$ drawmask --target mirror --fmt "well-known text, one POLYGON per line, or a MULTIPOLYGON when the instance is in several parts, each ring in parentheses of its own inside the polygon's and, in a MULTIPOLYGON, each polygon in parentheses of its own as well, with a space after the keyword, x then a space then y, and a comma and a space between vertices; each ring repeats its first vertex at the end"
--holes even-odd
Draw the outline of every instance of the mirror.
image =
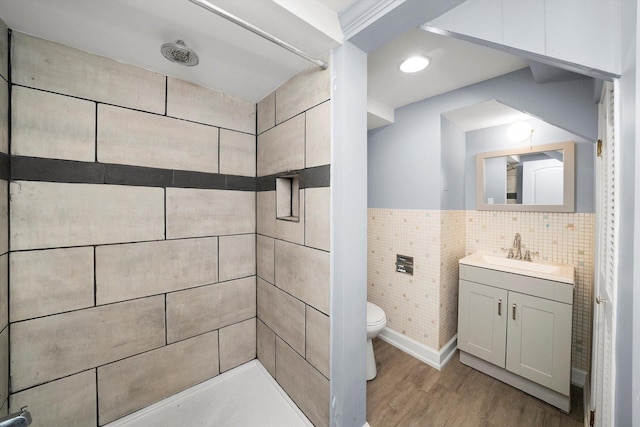
POLYGON ((575 164, 574 141, 565 142, 486 153, 476 155, 477 210, 497 210, 551 212, 574 212, 574 176, 575 164))

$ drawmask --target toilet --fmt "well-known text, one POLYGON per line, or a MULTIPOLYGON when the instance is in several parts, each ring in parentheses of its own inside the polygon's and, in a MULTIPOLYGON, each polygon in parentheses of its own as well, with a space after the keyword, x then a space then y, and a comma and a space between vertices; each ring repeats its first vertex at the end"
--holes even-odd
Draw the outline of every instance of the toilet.
POLYGON ((375 338, 386 325, 386 316, 384 311, 378 306, 370 302, 367 302, 367 336, 366 377, 367 381, 374 379, 377 375, 377 371, 374 352, 373 349, 372 339, 375 338))

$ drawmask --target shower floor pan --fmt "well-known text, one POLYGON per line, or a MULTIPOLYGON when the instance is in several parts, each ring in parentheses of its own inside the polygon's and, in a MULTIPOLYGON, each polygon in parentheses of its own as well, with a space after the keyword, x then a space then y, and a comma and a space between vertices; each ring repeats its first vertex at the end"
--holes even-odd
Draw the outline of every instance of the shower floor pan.
POLYGON ((251 426, 270 427, 282 427, 313 426, 261 364, 256 359, 213 378, 106 425, 105 427, 214 427, 246 427, 251 426))

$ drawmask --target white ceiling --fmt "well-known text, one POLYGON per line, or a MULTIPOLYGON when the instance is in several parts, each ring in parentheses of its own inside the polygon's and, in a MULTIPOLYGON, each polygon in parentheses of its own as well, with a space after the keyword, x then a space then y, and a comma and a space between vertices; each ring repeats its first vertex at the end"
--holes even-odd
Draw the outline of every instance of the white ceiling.
POLYGON ((528 61, 499 51, 415 28, 410 30, 383 46, 368 57, 368 96, 395 108, 511 72, 528 66, 528 61), (423 71, 409 74, 399 71, 399 65, 406 57, 421 55, 431 57, 431 64, 423 71))
POLYGON ((383 104, 395 108, 508 73, 528 66, 528 61, 499 51, 415 28, 407 32, 383 46, 368 56, 368 96, 383 104), (420 72, 409 74, 401 72, 398 67, 401 61, 412 55, 421 55, 431 57, 431 63, 428 68, 420 72))
POLYGON ((485 102, 474 104, 457 109, 442 113, 442 115, 457 125, 462 130, 466 132, 496 126, 532 119, 533 117, 520 111, 505 105, 495 100, 491 100, 485 102))
MULTIPOLYGON (((0 16, 10 28, 23 32, 192 82, 258 102, 285 81, 311 64, 307 61, 236 25, 186 0, 0 0, 0 16), (195 67, 187 67, 169 62, 160 55, 160 44, 181 39, 198 53, 201 63, 195 67)), ((277 2, 268 0, 210 0, 211 3, 316 56, 325 55, 339 43, 277 2)), ((328 4, 313 0, 304 0, 326 8, 324 16, 333 17, 337 26, 337 13, 329 7, 340 7, 347 0, 321 0, 328 4)))
MULTIPOLYGON (((252 33, 213 14, 186 0, 0 0, 0 16, 10 28, 222 91, 257 102, 294 75, 312 64, 252 33), (181 39, 198 53, 201 63, 195 67, 186 67, 166 61, 160 54, 160 44, 181 39)), ((382 116, 370 113, 370 127, 386 124, 394 109, 404 105, 510 72, 528 65, 526 61, 494 50, 417 29, 412 29, 369 55, 368 90, 377 106, 376 112, 387 112, 382 116), (399 62, 411 53, 430 56, 433 64, 424 71, 414 74, 402 74, 398 68, 399 62)), ((324 57, 341 42, 337 12, 348 6, 353 0, 278 0, 208 0, 213 4, 315 56, 324 57)))

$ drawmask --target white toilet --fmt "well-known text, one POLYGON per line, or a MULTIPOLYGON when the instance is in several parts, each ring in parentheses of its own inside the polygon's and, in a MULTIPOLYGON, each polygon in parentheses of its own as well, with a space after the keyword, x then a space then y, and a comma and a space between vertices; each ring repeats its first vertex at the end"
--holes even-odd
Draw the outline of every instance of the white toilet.
POLYGON ((377 371, 374 352, 373 349, 372 339, 375 338, 386 325, 386 316, 384 311, 378 306, 370 302, 367 302, 367 354, 366 367, 367 381, 374 379, 377 375, 377 371))

